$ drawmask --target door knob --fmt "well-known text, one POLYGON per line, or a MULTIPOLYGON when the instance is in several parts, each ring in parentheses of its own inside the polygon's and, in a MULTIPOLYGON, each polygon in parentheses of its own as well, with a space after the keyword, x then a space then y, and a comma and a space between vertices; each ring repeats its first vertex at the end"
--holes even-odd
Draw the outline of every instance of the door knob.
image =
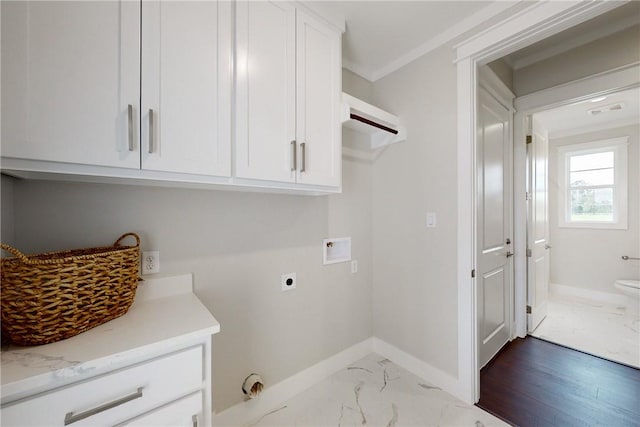
POLYGON ((507 251, 506 256, 508 258, 512 257, 512 256, 515 254, 509 251, 507 251))
POLYGON ((545 244, 545 246, 544 246, 546 250, 551 249, 552 247, 551 245, 545 244))

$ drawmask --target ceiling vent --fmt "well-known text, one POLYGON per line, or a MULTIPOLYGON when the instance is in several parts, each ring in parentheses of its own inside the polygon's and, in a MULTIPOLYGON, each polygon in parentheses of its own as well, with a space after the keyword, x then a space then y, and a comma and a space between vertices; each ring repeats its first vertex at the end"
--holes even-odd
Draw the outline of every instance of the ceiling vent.
POLYGON ((606 106, 600 107, 588 110, 587 112, 588 114, 593 116, 609 112, 620 111, 624 109, 626 104, 622 103, 615 103, 617 104, 613 104, 606 106))

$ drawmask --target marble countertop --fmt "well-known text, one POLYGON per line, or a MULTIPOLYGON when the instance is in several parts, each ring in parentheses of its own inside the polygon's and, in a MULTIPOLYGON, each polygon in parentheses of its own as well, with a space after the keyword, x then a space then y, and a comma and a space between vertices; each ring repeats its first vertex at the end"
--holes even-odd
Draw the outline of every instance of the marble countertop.
POLYGON ((135 300, 127 314, 71 338, 46 345, 25 347, 11 346, 2 349, 0 355, 2 400, 15 400, 25 393, 49 389, 75 381, 79 376, 88 377, 116 368, 124 361, 128 363, 199 337, 220 332, 220 324, 192 292, 192 275, 188 274, 181 276, 147 279, 139 285, 135 300))

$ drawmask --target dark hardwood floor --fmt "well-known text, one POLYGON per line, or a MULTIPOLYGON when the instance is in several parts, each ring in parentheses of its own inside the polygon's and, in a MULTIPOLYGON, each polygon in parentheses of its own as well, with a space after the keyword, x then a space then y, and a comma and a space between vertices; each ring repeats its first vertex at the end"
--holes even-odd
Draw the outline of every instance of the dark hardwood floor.
POLYGON ((640 370, 596 357, 529 336, 524 339, 517 339, 510 343, 490 362, 481 370, 481 396, 477 406, 499 417, 513 425, 522 427, 537 426, 640 426, 640 370))

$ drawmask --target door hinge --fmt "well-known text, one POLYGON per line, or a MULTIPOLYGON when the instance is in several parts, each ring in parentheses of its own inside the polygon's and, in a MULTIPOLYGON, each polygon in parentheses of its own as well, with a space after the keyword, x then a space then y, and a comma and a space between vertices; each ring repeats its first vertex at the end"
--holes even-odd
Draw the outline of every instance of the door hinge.
POLYGON ((528 144, 532 143, 532 137, 531 135, 527 135, 526 138, 526 144, 528 144))
POLYGON ((530 200, 530 196, 528 191, 526 192, 525 193, 525 201, 529 201, 530 200))
POLYGON ((532 257, 532 250, 530 249, 526 249, 526 257, 532 257))
POLYGON ((471 277, 474 278, 476 277, 476 270, 474 269, 472 269, 471 273, 471 277))
POLYGON ((527 305, 526 308, 526 312, 527 314, 531 314, 532 310, 531 306, 527 305))

